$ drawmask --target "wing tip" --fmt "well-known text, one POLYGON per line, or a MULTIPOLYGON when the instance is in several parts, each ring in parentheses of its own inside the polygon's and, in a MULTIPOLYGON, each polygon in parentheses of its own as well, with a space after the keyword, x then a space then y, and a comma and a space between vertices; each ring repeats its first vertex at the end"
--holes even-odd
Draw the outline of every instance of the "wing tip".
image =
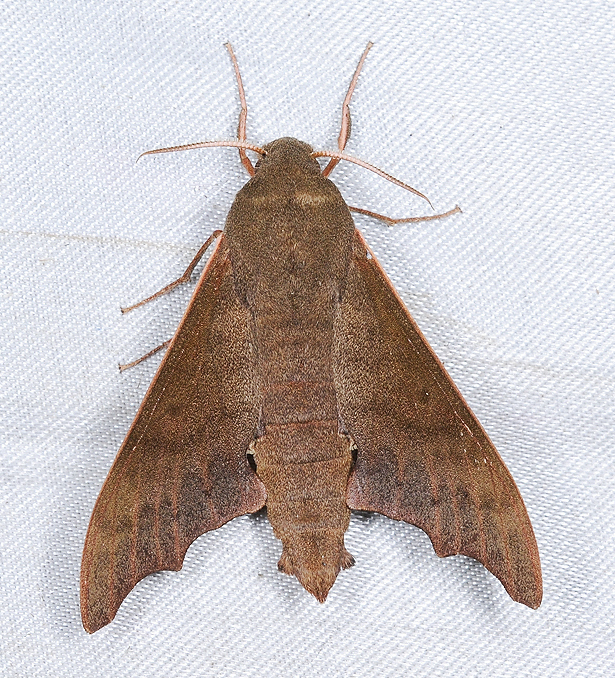
POLYGON ((84 629, 87 633, 91 635, 102 628, 110 623, 114 619, 115 615, 101 619, 99 618, 93 619, 85 618, 82 612, 82 624, 84 629))
POLYGON ((114 619, 119 608, 119 603, 113 610, 113 606, 97 605, 91 600, 87 590, 84 592, 82 588, 81 595, 81 617, 84 630, 89 634, 93 634, 108 624, 114 619))
POLYGON ((119 609, 126 598, 140 581, 154 573, 166 571, 178 572, 182 569, 186 553, 191 544, 187 544, 177 555, 176 559, 165 564, 159 563, 154 567, 143 570, 138 575, 122 586, 115 582, 114 593, 107 599, 91 594, 88 577, 83 573, 81 582, 80 601, 82 624, 87 634, 92 634, 107 625, 114 620, 119 609))
POLYGON ((542 603, 543 593, 542 581, 539 572, 538 579, 534 580, 533 585, 515 586, 513 591, 505 584, 505 588, 510 596, 514 601, 522 604, 532 609, 538 609, 542 603))
POLYGON ((543 596, 542 587, 538 588, 540 589, 521 592, 511 597, 514 601, 522 604, 532 609, 538 609, 541 605, 543 596))
POLYGON ((446 558, 451 556, 460 555, 472 558, 483 565, 495 577, 499 580, 512 600, 527 606, 532 609, 537 609, 542 604, 543 594, 542 578, 540 569, 540 565, 532 560, 532 581, 524 583, 510 579, 502 574, 494 571, 493 567, 477 554, 466 552, 449 547, 444 544, 435 543, 429 534, 436 555, 441 558, 446 558))

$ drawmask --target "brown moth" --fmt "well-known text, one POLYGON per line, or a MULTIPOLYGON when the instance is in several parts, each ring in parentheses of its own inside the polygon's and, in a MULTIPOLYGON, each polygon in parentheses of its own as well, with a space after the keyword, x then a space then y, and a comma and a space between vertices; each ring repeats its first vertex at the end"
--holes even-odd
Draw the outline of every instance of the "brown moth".
POLYGON ((246 143, 246 104, 237 64, 230 46, 242 104, 237 142, 206 142, 149 153, 217 145, 236 146, 251 178, 235 198, 223 232, 213 233, 183 276, 146 302, 187 279, 212 240, 218 240, 182 320, 97 499, 87 534, 81 572, 81 605, 83 625, 91 634, 111 621, 134 584, 152 572, 181 569, 186 550, 196 538, 234 518, 267 507, 268 518, 283 546, 278 568, 295 577, 322 603, 341 569, 355 562, 343 544, 351 509, 374 511, 418 526, 428 534, 439 557, 462 553, 478 560, 499 579, 513 599, 536 609, 542 598, 540 562, 535 538, 522 498, 502 459, 421 333, 353 223, 350 209, 394 221, 347 205, 327 176, 340 159, 356 160, 342 153, 351 130, 348 104, 370 43, 358 65, 343 106, 343 122, 336 152, 313 152, 310 145, 285 137, 260 148, 246 143), (253 149, 261 156, 254 169, 245 149, 253 149), (323 172, 315 158, 321 155, 332 159, 323 172))

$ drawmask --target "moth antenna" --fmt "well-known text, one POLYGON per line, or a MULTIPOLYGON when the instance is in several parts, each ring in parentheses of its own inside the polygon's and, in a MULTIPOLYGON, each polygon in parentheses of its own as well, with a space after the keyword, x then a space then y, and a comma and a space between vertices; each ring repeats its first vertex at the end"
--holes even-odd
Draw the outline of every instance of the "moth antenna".
MULTIPOLYGON (((245 142, 246 138, 247 114, 247 104, 243 85, 238 63, 230 42, 224 43, 230 55, 235 72, 239 92, 239 96, 241 107, 238 126, 238 140, 245 142)), ((248 157, 244 148, 239 148, 239 152, 241 161, 250 176, 255 176, 255 171, 254 166, 248 157)))
MULTIPOLYGON (((351 132, 351 118, 349 104, 358 80, 359 75, 362 69, 365 60, 369 51, 373 45, 373 42, 369 41, 360 59, 350 84, 342 106, 342 120, 340 132, 338 139, 338 150, 343 151, 350 136, 351 132)), ((332 159, 323 171, 323 176, 328 176, 338 163, 340 159, 332 159)))
POLYGON ((453 209, 441 214, 417 217, 399 218, 393 218, 368 210, 351 206, 349 206, 349 210, 358 213, 380 220, 390 226, 402 223, 414 223, 426 221, 442 219, 462 212, 461 208, 457 205, 453 209))
POLYGON ((380 169, 364 161, 339 151, 317 151, 310 154, 312 158, 324 157, 328 157, 340 160, 345 160, 351 162, 367 169, 381 176, 391 182, 401 187, 426 200, 433 209, 433 205, 427 197, 412 187, 380 169))
POLYGON ((253 151, 262 156, 266 156, 266 151, 260 147, 240 140, 231 140, 229 141, 214 141, 200 142, 184 145, 152 150, 142 153, 137 159, 137 163, 143 156, 163 153, 190 150, 209 147, 234 147, 253 151))

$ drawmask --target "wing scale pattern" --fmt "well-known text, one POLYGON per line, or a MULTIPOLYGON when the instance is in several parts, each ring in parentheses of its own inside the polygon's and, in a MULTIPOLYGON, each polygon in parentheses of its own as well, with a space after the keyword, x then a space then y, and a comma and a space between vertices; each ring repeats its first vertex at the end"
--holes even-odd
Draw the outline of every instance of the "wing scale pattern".
POLYGON ((336 384, 341 417, 357 448, 357 458, 348 489, 349 508, 373 511, 417 525, 429 535, 438 556, 461 554, 477 559, 499 578, 512 598, 534 608, 539 606, 542 596, 541 572, 536 542, 523 500, 502 459, 408 313, 375 258, 368 258, 366 245, 357 230, 355 238, 355 254, 349 271, 348 284, 336 323, 336 384))
POLYGON ((234 517, 260 509, 265 504, 265 488, 248 463, 246 454, 258 422, 258 394, 255 376, 252 319, 235 295, 227 246, 222 236, 202 275, 191 302, 96 502, 86 540, 82 564, 81 597, 83 625, 90 634, 111 621, 124 598, 140 579, 158 570, 180 570, 188 546, 204 532, 215 529, 234 517))

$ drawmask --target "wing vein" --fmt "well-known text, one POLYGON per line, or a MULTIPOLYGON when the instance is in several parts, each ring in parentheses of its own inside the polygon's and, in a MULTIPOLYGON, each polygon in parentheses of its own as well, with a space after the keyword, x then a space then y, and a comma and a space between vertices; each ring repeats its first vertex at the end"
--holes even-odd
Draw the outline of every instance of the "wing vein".
POLYGON ((433 469, 432 462, 429 453, 425 453, 425 464, 428 470, 430 478, 430 482, 432 487, 432 495, 434 499, 434 527, 435 549, 439 556, 440 555, 442 544, 441 511, 439 496, 436 480, 436 476, 433 469))
MULTIPOLYGON (((114 608, 115 598, 114 594, 116 586, 115 577, 114 578, 118 538, 118 534, 116 530, 111 539, 112 544, 113 544, 107 565, 108 573, 108 582, 107 580, 108 590, 107 603, 108 617, 112 618, 114 614, 114 608)), ((117 493, 114 493, 112 506, 114 509, 117 502, 117 493)), ((114 510, 113 515, 115 518, 115 512, 114 510)))
MULTIPOLYGON (((451 463, 446 473, 447 483, 451 495, 453 507, 453 511, 455 518, 455 541, 453 546, 455 553, 459 553, 461 546, 461 513, 456 491, 456 488, 453 481, 453 475, 450 471, 450 469, 455 467, 451 463)), ((450 450, 447 450, 447 455, 450 459, 450 450)))
MULTIPOLYGON (((508 534, 503 525, 501 511, 495 511, 496 518, 499 525, 499 530, 500 538, 502 542, 506 557, 505 556, 506 569, 508 573, 508 583, 515 593, 514 599, 516 595, 516 586, 515 581, 507 538, 508 534)), ((498 505, 501 505, 500 498, 497 492, 496 485, 494 478, 494 470, 490 459, 488 464, 490 477, 491 482, 498 505)))
POLYGON ((180 473, 179 468, 181 462, 180 455, 176 455, 174 469, 172 490, 171 494, 173 514, 173 533, 174 541, 175 561, 179 562, 181 558, 180 551, 180 540, 178 514, 178 486, 180 473))
POLYGON ((138 533, 139 527, 139 505, 141 497, 142 487, 142 473, 136 473, 137 483, 134 494, 133 503, 133 522, 131 534, 131 539, 129 551, 129 568, 131 585, 131 589, 136 582, 137 570, 137 558, 136 554, 137 550, 138 533))
POLYGON ((157 568, 162 568, 163 564, 160 529, 160 505, 163 488, 163 484, 161 480, 161 470, 163 462, 163 456, 159 454, 156 463, 155 474, 156 480, 155 485, 156 489, 154 501, 154 528, 153 530, 155 543, 157 568))
POLYGON ((485 563, 487 559, 486 554, 486 540, 483 525, 482 514, 475 491, 474 474, 471 461, 468 454, 466 454, 465 458, 468 471, 469 482, 468 483, 468 490, 475 512, 478 525, 478 532, 480 540, 480 562, 485 563))

